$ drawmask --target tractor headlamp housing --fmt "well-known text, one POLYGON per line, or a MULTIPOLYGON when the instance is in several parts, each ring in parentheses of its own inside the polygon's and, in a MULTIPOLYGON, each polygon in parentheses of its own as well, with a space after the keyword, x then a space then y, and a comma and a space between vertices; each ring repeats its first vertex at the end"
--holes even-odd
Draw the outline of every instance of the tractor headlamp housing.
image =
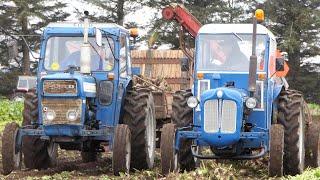
POLYGON ((187 103, 188 107, 193 108, 197 107, 198 103, 199 103, 198 99, 194 96, 192 96, 188 98, 187 103))
POLYGON ((77 120, 78 114, 76 110, 68 110, 66 116, 66 117, 69 121, 73 121, 77 120))
POLYGON ((250 97, 246 99, 245 103, 247 108, 251 109, 255 108, 257 104, 257 100, 253 97, 250 97))
POLYGON ((47 110, 44 115, 45 115, 45 120, 50 122, 55 119, 56 115, 55 111, 51 110, 47 110))

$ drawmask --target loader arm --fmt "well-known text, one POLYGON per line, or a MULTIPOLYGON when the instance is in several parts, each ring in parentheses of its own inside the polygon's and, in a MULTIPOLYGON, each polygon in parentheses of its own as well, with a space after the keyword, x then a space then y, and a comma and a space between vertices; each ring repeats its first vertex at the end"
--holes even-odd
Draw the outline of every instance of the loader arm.
POLYGON ((186 45, 183 37, 186 31, 193 39, 197 36, 197 34, 202 25, 183 5, 175 4, 170 4, 170 5, 164 8, 162 12, 162 15, 164 19, 169 20, 174 20, 180 24, 181 25, 181 29, 179 33, 179 37, 180 47, 181 49, 191 62, 194 58, 194 53, 192 49, 186 47, 186 45))

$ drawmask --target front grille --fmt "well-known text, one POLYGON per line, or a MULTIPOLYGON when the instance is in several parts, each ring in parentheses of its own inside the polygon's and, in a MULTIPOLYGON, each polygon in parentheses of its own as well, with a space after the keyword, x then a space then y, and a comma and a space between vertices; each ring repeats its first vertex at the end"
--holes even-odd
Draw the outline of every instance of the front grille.
POLYGON ((42 101, 42 112, 43 122, 45 125, 48 124, 80 124, 81 120, 80 121, 82 106, 81 99, 60 99, 44 98, 42 101), (70 122, 67 118, 67 113, 70 111, 75 111, 77 112, 77 116, 76 120, 70 122), (45 113, 50 111, 54 111, 55 117, 52 121, 47 120, 45 113))
POLYGON ((219 128, 219 121, 218 123, 219 115, 218 100, 207 100, 204 105, 204 130, 207 132, 212 132, 210 133, 218 132, 219 128))
POLYGON ((43 90, 45 94, 77 94, 77 84, 76 80, 44 80, 43 85, 43 90))
POLYGON ((237 107, 235 102, 231 100, 218 100, 214 99, 216 100, 207 100, 204 104, 204 131, 207 132, 212 133, 216 133, 220 131, 222 133, 234 133, 236 130, 236 123, 237 107))
POLYGON ((236 130, 236 123, 237 107, 235 102, 230 100, 224 100, 222 106, 221 124, 221 132, 228 133, 234 133, 236 130))

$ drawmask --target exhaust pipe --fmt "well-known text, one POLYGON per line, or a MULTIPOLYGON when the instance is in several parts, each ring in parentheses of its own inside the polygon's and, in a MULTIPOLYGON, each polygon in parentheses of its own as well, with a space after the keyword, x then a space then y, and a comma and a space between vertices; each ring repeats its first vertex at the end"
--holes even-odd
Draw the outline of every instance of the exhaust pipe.
POLYGON ((251 97, 253 97, 255 92, 256 92, 256 83, 257 67, 257 63, 256 48, 257 30, 257 25, 258 21, 260 23, 264 21, 264 11, 261 9, 257 9, 253 18, 253 25, 252 44, 252 55, 250 56, 249 75, 248 89, 250 98, 251 97))
POLYGON ((86 11, 84 13, 86 17, 85 16, 84 23, 84 32, 83 30, 84 38, 82 46, 81 44, 80 67, 80 72, 84 74, 90 74, 91 72, 91 46, 88 42, 88 37, 89 21, 88 17, 89 13, 90 12, 86 11))
POLYGON ((252 43, 252 55, 250 56, 249 73, 249 84, 248 89, 250 97, 254 97, 253 96, 256 90, 256 83, 257 65, 256 47, 256 46, 257 22, 256 18, 254 16, 253 21, 253 26, 252 43))

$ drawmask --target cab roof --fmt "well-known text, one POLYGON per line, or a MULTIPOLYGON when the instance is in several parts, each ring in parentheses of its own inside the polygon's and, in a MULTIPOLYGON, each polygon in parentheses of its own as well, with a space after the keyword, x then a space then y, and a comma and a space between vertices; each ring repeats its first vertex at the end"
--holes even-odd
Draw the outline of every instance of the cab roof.
MULTIPOLYGON (((203 25, 199 30, 198 34, 226 34, 230 33, 245 34, 252 34, 253 30, 253 24, 205 24, 207 25, 203 25)), ((270 38, 275 39, 275 37, 272 32, 265 27, 265 26, 258 24, 257 25, 257 34, 265 34, 269 36, 270 38)))
MULTIPOLYGON (((45 31, 45 33, 51 34, 51 33, 55 34, 53 33, 78 33, 83 31, 83 25, 85 25, 81 22, 61 22, 57 23, 50 23, 46 26, 45 31)), ((128 33, 129 31, 123 27, 117 24, 113 23, 90 23, 89 26, 89 34, 95 28, 97 28, 102 29, 111 33, 115 33, 117 34, 120 32, 119 31, 128 33)))

